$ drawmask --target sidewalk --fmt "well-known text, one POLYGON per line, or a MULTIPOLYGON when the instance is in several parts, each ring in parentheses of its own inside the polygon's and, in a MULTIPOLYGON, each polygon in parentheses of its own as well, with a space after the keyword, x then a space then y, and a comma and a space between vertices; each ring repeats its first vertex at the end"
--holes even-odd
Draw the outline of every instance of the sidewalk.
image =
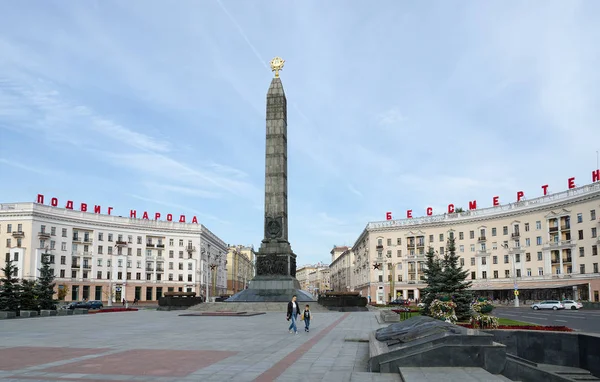
POLYGON ((302 326, 298 335, 289 334, 284 313, 271 313, 249 317, 180 317, 181 312, 142 311, 135 312, 9 320, 3 321, 0 327, 0 378, 4 381, 161 381, 337 381, 400 381, 399 375, 368 373, 366 369, 368 357, 368 333, 380 327, 373 312, 341 313, 314 313, 310 333, 305 333, 302 326))

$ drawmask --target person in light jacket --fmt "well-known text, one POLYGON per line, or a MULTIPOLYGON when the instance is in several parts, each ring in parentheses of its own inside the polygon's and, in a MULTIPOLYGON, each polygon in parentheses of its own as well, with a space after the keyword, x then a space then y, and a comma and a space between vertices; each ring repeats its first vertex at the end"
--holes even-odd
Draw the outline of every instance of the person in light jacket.
POLYGON ((297 317, 299 313, 299 309, 298 305, 296 301, 297 297, 298 296, 294 295, 291 300, 288 304, 287 309, 287 320, 291 322, 289 328, 289 332, 297 335, 298 333, 296 323, 297 317))

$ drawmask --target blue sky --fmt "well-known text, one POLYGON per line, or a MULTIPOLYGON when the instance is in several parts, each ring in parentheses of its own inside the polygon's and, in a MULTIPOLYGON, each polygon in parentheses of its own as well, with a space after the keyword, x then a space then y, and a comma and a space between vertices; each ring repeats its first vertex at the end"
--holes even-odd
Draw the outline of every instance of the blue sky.
POLYGON ((567 189, 567 178, 575 175, 577 185, 590 183, 600 145, 600 1, 541 1, 537 2, 467 1, 372 2, 298 1, 140 1, 41 1, 0 2, 0 202, 34 201, 37 193, 58 197, 62 205, 67 200, 113 206, 115 214, 126 215, 129 210, 194 215, 227 243, 259 246, 262 234, 266 94, 272 75, 267 62, 276 55, 287 60, 281 76, 288 100, 288 130, 290 242, 301 263, 328 262, 332 245, 352 245, 368 221, 384 220, 386 210, 401 218, 409 208, 420 217, 430 205, 440 214, 450 202, 463 207, 476 198, 480 207, 490 207, 495 194, 504 202, 514 202, 516 191, 524 190, 527 197, 540 196, 543 183, 554 193, 567 189))

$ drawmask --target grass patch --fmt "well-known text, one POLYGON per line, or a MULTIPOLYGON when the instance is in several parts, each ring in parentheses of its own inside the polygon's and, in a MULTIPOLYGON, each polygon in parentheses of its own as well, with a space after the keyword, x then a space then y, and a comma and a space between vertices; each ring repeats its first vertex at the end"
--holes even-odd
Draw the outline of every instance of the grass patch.
POLYGON ((539 326, 541 325, 526 322, 520 321, 504 318, 498 318, 499 324, 499 325, 504 326, 539 326))

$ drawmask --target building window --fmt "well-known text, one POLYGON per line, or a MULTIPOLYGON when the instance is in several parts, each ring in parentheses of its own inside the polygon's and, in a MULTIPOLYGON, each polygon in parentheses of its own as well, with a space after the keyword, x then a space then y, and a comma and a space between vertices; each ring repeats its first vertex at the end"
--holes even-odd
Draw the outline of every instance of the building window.
POLYGON ((444 236, 443 234, 439 234, 439 241, 442 242, 444 241, 444 236))
POLYGON ((101 246, 99 245, 97 250, 97 254, 103 254, 103 246, 101 246))
POLYGON ((538 270, 538 276, 543 276, 543 267, 539 267, 538 270))
POLYGON ((594 226, 591 230, 591 236, 592 238, 596 238, 597 236, 597 228, 595 227, 594 226))
POLYGON ((141 273, 137 272, 139 273, 136 273, 136 280, 141 280, 141 273))
POLYGON ((433 242, 434 240, 434 236, 435 235, 431 234, 429 236, 429 242, 433 242))
POLYGON ((178 276, 178 281, 183 281, 183 276, 184 275, 180 274, 178 276))
POLYGON ((499 271, 495 270, 493 272, 493 278, 496 279, 498 278, 498 272, 499 271))
POLYGON ((580 274, 584 274, 586 273, 585 270, 585 264, 580 264, 580 274))
POLYGON ((505 278, 510 278, 510 272, 509 270, 505 270, 505 278))
POLYGON ((598 263, 593 263, 593 272, 595 273, 599 273, 598 263))
POLYGON ((508 235, 508 226, 503 226, 503 235, 508 235))
POLYGON ((528 247, 531 245, 530 242, 530 238, 526 238, 525 241, 525 246, 528 247))
POLYGON ((486 271, 482 271, 482 277, 483 279, 487 279, 487 273, 486 271))
POLYGON ((192 275, 190 274, 189 273, 187 278, 188 282, 192 282, 192 275))
POLYGON ((592 256, 594 256, 598 255, 598 249, 597 245, 592 245, 592 256))
POLYGON ((181 270, 183 270, 183 263, 179 263, 178 265, 178 269, 181 270))
POLYGON ((592 221, 596 220, 596 212, 595 210, 591 210, 590 213, 590 218, 592 221))
POLYGON ((460 260, 460 266, 464 266, 465 264, 464 258, 461 257, 460 260))
POLYGON ((179 258, 182 259, 183 259, 183 251, 179 251, 179 258))
POLYGON ((493 256, 493 264, 498 264, 498 260, 497 256, 493 256))
POLYGON ((142 244, 142 238, 141 236, 137 236, 137 244, 142 244))
POLYGON ((401 257, 402 255, 402 251, 401 250, 397 250, 397 257, 401 257))
POLYGON ((112 249, 114 248, 112 246, 108 246, 107 248, 107 252, 109 255, 113 253, 112 249))
POLYGON ((520 263, 520 254, 515 254, 515 261, 516 263, 520 263))
POLYGON ((536 245, 540 246, 541 244, 542 246, 542 238, 543 237, 540 236, 536 237, 536 245))
POLYGON ((444 255, 444 247, 440 247, 439 253, 441 254, 439 255, 444 255))
POLYGON ((525 232, 529 232, 530 231, 530 227, 529 223, 525 223, 524 226, 525 232))
POLYGON ((531 260, 531 255, 530 253, 526 253, 526 262, 532 261, 531 260))
POLYGON ((470 250, 471 252, 475 252, 475 244, 471 244, 470 246, 470 250))
POLYGON ((508 255, 504 255, 504 263, 507 264, 509 263, 509 257, 508 255))
POLYGON ((528 277, 531 277, 532 276, 532 272, 530 268, 527 268, 526 273, 528 277))
POLYGON ((459 247, 459 251, 462 252, 464 252, 464 245, 460 245, 459 247))
POLYGON ((388 238, 387 241, 387 246, 391 246, 392 244, 392 242, 390 238, 388 238))
POLYGON ((66 256, 62 255, 64 256, 61 256, 60 263, 62 265, 66 265, 66 256))
POLYGON ((475 266, 476 265, 475 262, 475 258, 473 257, 472 256, 470 260, 471 266, 475 266))
POLYGON ((67 230, 68 229, 64 228, 62 230, 62 237, 67 237, 67 230))
POLYGON ((577 223, 581 223, 583 222, 583 218, 582 213, 578 213, 577 216, 577 223))
MULTIPOLYGON (((185 240, 181 239, 179 241, 179 247, 183 247, 184 245, 184 241, 185 240)), ((382 239, 379 239, 378 242, 379 245, 382 245, 382 239)))
POLYGON ((397 238, 397 245, 401 245, 401 238, 397 238))
POLYGON ((470 239, 474 239, 475 235, 474 231, 472 229, 469 233, 470 239))
POLYGON ((471 272, 471 279, 474 279, 472 280, 476 279, 476 272, 472 271, 474 272, 471 272))
POLYGON ((137 248, 136 250, 136 254, 137 256, 141 256, 142 254, 142 250, 141 248, 137 248))
POLYGON ((579 247, 579 255, 580 257, 584 257, 585 253, 584 247, 579 247))
POLYGON ((494 226, 491 231, 492 232, 492 236, 497 236, 497 230, 494 226))
POLYGON ((103 241, 103 233, 98 233, 98 241, 103 241))
POLYGON ((481 258, 481 263, 482 265, 486 265, 487 263, 486 257, 485 256, 481 258))
POLYGON ((109 242, 113 242, 113 235, 114 234, 110 233, 108 235, 108 240, 109 242))
POLYGON ((12 233, 12 224, 7 224, 7 229, 6 233, 12 233))

